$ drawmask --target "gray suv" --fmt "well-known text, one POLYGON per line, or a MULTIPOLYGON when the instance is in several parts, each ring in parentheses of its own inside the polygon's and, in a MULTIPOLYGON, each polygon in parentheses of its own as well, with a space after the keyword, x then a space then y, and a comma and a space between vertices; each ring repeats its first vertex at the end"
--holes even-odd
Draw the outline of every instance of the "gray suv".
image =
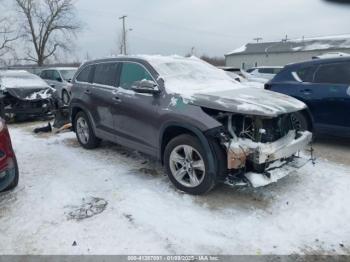
POLYGON ((222 71, 195 57, 187 58, 175 56, 168 57, 158 56, 135 56, 98 60, 87 62, 81 66, 74 78, 70 105, 73 128, 81 145, 88 150, 98 146, 102 138, 153 156, 162 162, 171 181, 177 188, 191 194, 202 194, 208 192, 221 182, 237 185, 263 186, 276 181, 296 169, 297 153, 308 145, 312 138, 311 132, 298 129, 298 115, 310 120, 309 125, 311 130, 311 120, 305 104, 291 97, 261 89, 247 88, 233 80, 222 71))

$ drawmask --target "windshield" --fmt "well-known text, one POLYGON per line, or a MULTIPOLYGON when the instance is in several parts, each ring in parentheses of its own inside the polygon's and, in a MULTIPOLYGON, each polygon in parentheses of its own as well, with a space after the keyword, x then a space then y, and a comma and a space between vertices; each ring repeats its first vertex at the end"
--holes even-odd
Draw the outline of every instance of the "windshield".
POLYGON ((61 75, 66 82, 67 80, 67 82, 72 80, 77 70, 75 69, 71 69, 69 70, 60 70, 61 75))
POLYGON ((22 88, 43 87, 48 87, 45 81, 44 81, 39 77, 35 75, 29 73, 25 73, 17 74, 11 73, 9 74, 0 76, 0 79, 1 89, 8 88, 22 88))
POLYGON ((231 89, 241 87, 243 87, 231 78, 223 71, 195 57, 188 58, 176 57, 156 57, 158 56, 147 59, 165 81, 165 86, 168 91, 176 93, 199 93, 231 89))

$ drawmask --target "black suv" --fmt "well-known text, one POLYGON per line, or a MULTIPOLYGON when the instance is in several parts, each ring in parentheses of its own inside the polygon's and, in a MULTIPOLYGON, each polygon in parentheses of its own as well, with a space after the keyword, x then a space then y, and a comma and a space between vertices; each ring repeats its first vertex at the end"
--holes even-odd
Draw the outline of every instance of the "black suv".
POLYGON ((299 131, 294 128, 292 114, 308 114, 304 103, 290 97, 265 90, 243 87, 220 70, 197 58, 150 56, 138 56, 136 57, 121 57, 87 62, 81 66, 73 80, 72 95, 70 106, 73 126, 80 144, 85 148, 90 149, 97 147, 102 138, 137 150, 155 157, 163 163, 170 179, 176 187, 183 191, 193 194, 202 194, 209 191, 218 183, 222 181, 232 184, 250 184, 254 186, 262 186, 281 178, 281 173, 274 177, 276 171, 294 158, 294 154, 305 147, 311 140, 312 134, 307 131, 299 131), (270 163, 280 162, 276 169, 276 164, 269 170, 270 163))

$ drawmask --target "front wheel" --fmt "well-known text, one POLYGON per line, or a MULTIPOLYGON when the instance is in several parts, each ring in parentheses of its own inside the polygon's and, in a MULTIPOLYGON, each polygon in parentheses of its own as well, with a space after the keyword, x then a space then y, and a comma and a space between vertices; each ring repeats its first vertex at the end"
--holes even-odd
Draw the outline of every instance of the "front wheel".
POLYGON ((198 139, 193 136, 184 134, 186 135, 181 135, 171 140, 166 147, 164 154, 164 163, 169 178, 174 185, 180 190, 190 194, 197 195, 203 194, 209 192, 218 183, 219 171, 214 166, 214 172, 210 172, 209 163, 207 153, 198 139))
POLYGON ((99 146, 101 140, 95 136, 91 123, 88 118, 86 114, 81 111, 76 115, 75 120, 75 127, 76 135, 78 140, 81 145, 82 146, 87 149, 93 149, 99 146))

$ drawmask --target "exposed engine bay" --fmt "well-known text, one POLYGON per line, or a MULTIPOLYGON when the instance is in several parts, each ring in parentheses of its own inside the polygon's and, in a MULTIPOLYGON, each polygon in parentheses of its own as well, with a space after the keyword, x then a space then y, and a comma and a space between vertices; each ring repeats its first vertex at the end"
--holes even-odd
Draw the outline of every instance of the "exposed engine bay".
POLYGON ((227 152, 227 167, 231 184, 249 184, 253 186, 263 186, 271 183, 287 175, 288 172, 281 177, 281 169, 289 169, 292 165, 295 169, 302 164, 300 160, 296 155, 310 144, 312 140, 312 132, 299 130, 294 123, 293 113, 282 114, 277 117, 249 116, 239 114, 224 112, 218 112, 214 110, 204 110, 210 115, 224 125, 218 137, 221 144, 227 152), (261 178, 256 179, 256 175, 261 178), (276 169, 279 171, 277 175, 276 169))

